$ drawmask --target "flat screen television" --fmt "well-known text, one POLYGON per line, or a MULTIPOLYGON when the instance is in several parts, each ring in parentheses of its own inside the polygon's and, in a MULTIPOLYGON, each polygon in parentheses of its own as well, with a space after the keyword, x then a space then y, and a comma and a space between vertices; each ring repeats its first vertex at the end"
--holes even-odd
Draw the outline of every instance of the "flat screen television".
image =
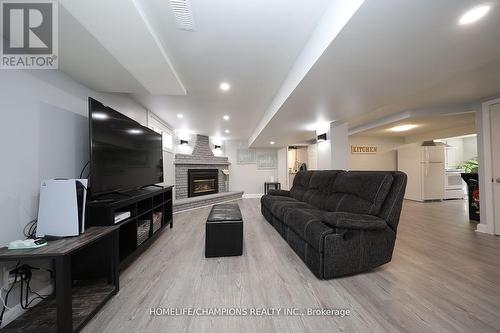
POLYGON ((162 142, 161 135, 111 108, 104 105, 96 100, 89 98, 90 146, 90 193, 92 197, 112 192, 123 192, 163 182, 162 142))

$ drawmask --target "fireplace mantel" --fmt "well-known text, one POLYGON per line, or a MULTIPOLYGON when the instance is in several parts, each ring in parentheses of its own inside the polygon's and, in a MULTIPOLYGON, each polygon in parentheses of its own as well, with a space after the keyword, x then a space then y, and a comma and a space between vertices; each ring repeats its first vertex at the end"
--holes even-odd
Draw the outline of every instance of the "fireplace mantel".
POLYGON ((174 164, 177 165, 226 165, 228 166, 232 163, 227 162, 215 161, 211 161, 191 160, 177 160, 179 161, 174 161, 174 164))

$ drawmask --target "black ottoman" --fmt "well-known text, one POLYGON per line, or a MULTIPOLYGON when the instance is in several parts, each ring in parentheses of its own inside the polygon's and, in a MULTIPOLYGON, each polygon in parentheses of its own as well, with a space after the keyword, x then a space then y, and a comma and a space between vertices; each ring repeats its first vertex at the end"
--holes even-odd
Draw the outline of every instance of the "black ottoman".
POLYGON ((238 204, 220 204, 213 206, 206 223, 206 236, 205 257, 241 256, 243 248, 243 225, 242 216, 238 204))

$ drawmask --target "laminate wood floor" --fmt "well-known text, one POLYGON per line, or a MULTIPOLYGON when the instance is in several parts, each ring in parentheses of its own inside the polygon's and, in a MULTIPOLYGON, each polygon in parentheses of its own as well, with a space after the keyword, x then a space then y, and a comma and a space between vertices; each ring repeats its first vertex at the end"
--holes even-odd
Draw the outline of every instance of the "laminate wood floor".
POLYGON ((244 255, 239 257, 204 259, 205 221, 210 208, 204 208, 174 215, 174 228, 166 230, 157 241, 121 274, 121 290, 85 328, 84 332, 333 332, 498 332, 500 328, 500 237, 476 233, 473 225, 468 221, 465 201, 453 201, 429 203, 405 202, 394 255, 392 262, 369 273, 332 280, 318 280, 274 229, 261 215, 259 199, 238 200, 244 219, 244 255), (281 316, 227 317, 199 316, 150 316, 151 307, 172 308, 212 308, 216 307, 261 308, 337 308, 350 309, 351 315, 346 317, 320 316, 281 316))

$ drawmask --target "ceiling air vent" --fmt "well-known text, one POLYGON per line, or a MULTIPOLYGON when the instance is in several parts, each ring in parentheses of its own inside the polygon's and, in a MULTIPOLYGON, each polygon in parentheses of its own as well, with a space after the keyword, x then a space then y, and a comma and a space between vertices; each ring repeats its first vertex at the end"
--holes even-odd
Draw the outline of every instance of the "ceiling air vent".
POLYGON ((180 29, 190 31, 195 31, 195 27, 191 4, 190 0, 169 0, 176 20, 177 27, 180 29))

